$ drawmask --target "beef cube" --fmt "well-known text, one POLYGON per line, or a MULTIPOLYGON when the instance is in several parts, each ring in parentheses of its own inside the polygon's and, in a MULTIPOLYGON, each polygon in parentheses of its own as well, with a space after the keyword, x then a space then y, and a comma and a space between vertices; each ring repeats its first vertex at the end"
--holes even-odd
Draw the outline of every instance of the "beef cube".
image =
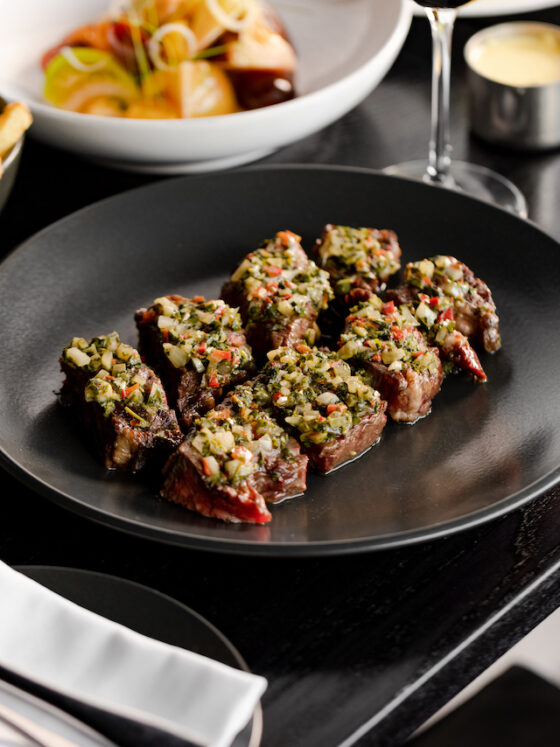
POLYGON ((270 521, 271 515, 266 505, 302 493, 306 487, 307 457, 302 455, 298 444, 256 403, 250 386, 238 386, 225 402, 196 421, 186 440, 171 457, 165 469, 165 480, 161 493, 164 498, 211 518, 232 522, 266 523, 270 521))
POLYGON ((304 453, 308 455, 312 465, 321 472, 326 473, 357 457, 376 443, 386 422, 385 410, 386 404, 377 392, 364 381, 362 376, 353 374, 348 364, 337 357, 335 353, 300 345, 295 348, 281 348, 268 354, 268 362, 253 387, 258 401, 268 403, 277 417, 282 420, 298 440, 304 453))
POLYGON ((348 317, 340 342, 339 356, 349 361, 356 368, 365 370, 369 375, 371 383, 388 403, 387 409, 394 421, 413 423, 430 412, 433 398, 440 390, 443 379, 442 365, 436 348, 430 347, 417 328, 419 324, 414 315, 413 308, 405 306, 397 307, 392 301, 385 303, 374 294, 367 302, 354 307, 348 317))
POLYGON ((150 368, 143 364, 137 350, 121 342, 116 332, 109 335, 94 338, 88 342, 83 338, 75 338, 63 351, 60 362, 65 378, 61 392, 62 403, 72 408, 78 421, 101 456, 106 468, 136 472, 147 466, 161 465, 167 456, 183 439, 175 414, 168 406, 165 392, 159 379, 150 368))
MULTIPOLYGON (((415 316, 420 325, 422 333, 430 344, 438 347, 440 354, 448 369, 455 368, 462 369, 473 376, 478 382, 485 382, 487 378, 477 354, 462 330, 468 330, 465 324, 465 302, 460 299, 461 287, 442 283, 441 273, 436 272, 437 265, 431 260, 422 260, 421 262, 408 264, 405 272, 410 283, 388 291, 387 298, 400 305, 407 305, 415 316), (457 323, 457 313, 463 324, 457 323)), ((492 325, 499 344, 499 336, 497 332, 497 316, 493 313, 488 315, 485 307, 480 313, 487 315, 487 321, 492 325), (491 316, 495 317, 495 321, 490 321, 491 316)), ((444 257, 435 257, 443 265, 448 258, 444 257)), ((477 319, 475 309, 471 306, 472 319, 477 319)), ((481 340, 477 332, 470 336, 475 340, 481 340)), ((467 292, 465 295, 472 299, 473 295, 467 292)), ((474 326, 470 325, 471 333, 474 326)))
POLYGON ((139 310, 135 316, 140 338, 140 350, 164 381, 171 403, 176 409, 181 423, 188 428, 196 417, 215 407, 230 389, 249 378, 254 370, 253 358, 242 328, 241 319, 236 309, 231 308, 221 300, 206 300, 200 296, 190 299, 175 295, 157 298, 149 308, 139 310))
POLYGON ((405 281, 417 297, 421 294, 445 299, 453 309, 456 330, 466 337, 472 344, 480 346, 487 352, 494 352, 502 346, 499 331, 499 320, 491 292, 487 285, 480 279, 463 263, 451 256, 438 255, 431 258, 408 264, 405 269, 405 281))
POLYGON ((367 299, 373 294, 383 291, 390 277, 400 269, 400 261, 401 251, 396 234, 392 230, 368 228, 353 228, 346 226, 327 224, 324 229, 321 237, 316 241, 315 250, 319 266, 328 271, 335 295, 347 308, 367 299))
POLYGON ((255 355, 262 358, 269 350, 284 346, 293 347, 303 341, 314 343, 319 335, 317 320, 320 311, 326 309, 332 294, 327 273, 321 270, 306 255, 300 244, 300 237, 289 231, 281 231, 275 238, 264 242, 260 248, 247 255, 224 286, 221 295, 230 305, 238 307, 245 325, 248 342, 252 347, 255 355))

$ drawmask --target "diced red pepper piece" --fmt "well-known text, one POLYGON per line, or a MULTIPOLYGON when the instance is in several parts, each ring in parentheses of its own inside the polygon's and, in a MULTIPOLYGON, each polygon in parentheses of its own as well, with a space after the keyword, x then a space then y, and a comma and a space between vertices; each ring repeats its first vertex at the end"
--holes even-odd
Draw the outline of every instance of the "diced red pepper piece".
POLYGON ((437 318, 438 323, 441 323, 445 321, 453 321, 454 319, 454 314, 453 309, 454 308, 450 307, 438 314, 438 320, 437 318))
POLYGON ((432 296, 429 301, 429 305, 432 307, 437 307, 439 304, 439 297, 437 296, 432 296))
POLYGON ((289 244, 290 240, 294 240, 298 242, 301 242, 301 237, 293 232, 288 230, 284 231, 277 232, 278 239, 286 246, 290 245, 289 244))
POLYGON ((210 463, 206 457, 203 457, 201 461, 204 473, 207 477, 213 474, 212 470, 210 466, 210 463))
POLYGON ((207 349, 207 343, 205 342, 203 342, 198 346, 197 351, 201 355, 205 353, 207 349))
POLYGON ((127 388, 123 389, 120 390, 121 396, 124 399, 128 398, 131 394, 139 388, 139 384, 137 383, 127 388))
POLYGON ((211 375, 208 383, 210 387, 215 388, 219 387, 219 381, 216 372, 213 372, 211 375))
POLYGON ((384 315, 390 315, 394 313, 396 309, 395 310, 395 305, 393 301, 391 300, 383 305, 381 310, 384 315))
POLYGON ((282 272, 282 268, 274 265, 269 265, 264 268, 266 273, 271 277, 275 277, 281 274, 282 272))
POLYGON ((227 350, 228 351, 216 349, 212 351, 212 357, 217 360, 230 360, 231 358, 231 351, 227 350))
POLYGON ((391 330, 393 338, 396 340, 401 340, 405 337, 403 329, 397 326, 393 326, 391 330))
POLYGON ((192 297, 192 301, 196 303, 201 303, 205 301, 205 297, 200 295, 199 295, 192 297))

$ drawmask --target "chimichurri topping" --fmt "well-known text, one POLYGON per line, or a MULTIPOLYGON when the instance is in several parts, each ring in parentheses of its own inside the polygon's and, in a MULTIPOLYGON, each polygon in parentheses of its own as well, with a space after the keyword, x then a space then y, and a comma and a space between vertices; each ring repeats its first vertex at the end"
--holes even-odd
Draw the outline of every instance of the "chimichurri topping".
MULTIPOLYGON (((168 297, 157 298, 153 305, 158 306, 160 312, 157 319, 165 354, 175 368, 190 367, 202 376, 201 386, 218 387, 229 382, 234 375, 252 366, 252 356, 251 351, 245 340, 241 319, 237 309, 232 308, 221 300, 206 300, 202 297, 197 297, 176 302, 168 297)), ((154 313, 148 310, 147 314, 154 313)))
POLYGON ((405 281, 431 297, 449 298, 448 306, 452 306, 455 301, 476 302, 474 306, 479 314, 486 314, 490 309, 487 305, 481 304, 476 288, 465 278, 464 265, 453 257, 442 255, 437 255, 430 258, 407 264, 405 270, 405 281))
POLYGON ((228 400, 228 405, 213 410, 195 421, 194 434, 190 439, 191 446, 199 452, 205 481, 211 486, 226 484, 233 485, 245 479, 262 467, 268 455, 275 451, 280 451, 284 459, 290 460, 293 456, 287 447, 289 436, 255 401, 252 390, 249 386, 238 386, 228 400))
MULTIPOLYGON (((345 330, 341 337, 341 346, 337 354, 343 359, 354 359, 381 363, 387 366, 389 371, 401 371, 408 367, 421 372, 437 373, 439 369, 439 357, 436 351, 428 346, 425 340, 417 330, 420 323, 413 307, 404 304, 398 307, 392 301, 385 303, 374 294, 368 301, 353 308, 346 320, 345 330)), ((428 304, 427 311, 434 314, 433 323, 437 320, 437 315, 428 304)))
POLYGON ((356 276, 372 280, 378 279, 384 282, 400 269, 400 263, 391 250, 383 246, 377 237, 378 230, 369 228, 354 228, 346 226, 336 225, 328 228, 324 235, 319 251, 322 267, 335 270, 337 274, 345 275, 335 283, 335 291, 336 295, 345 295, 350 291, 356 276))
POLYGON ((255 396, 261 403, 270 405, 280 412, 284 421, 296 431, 298 439, 306 446, 321 444, 343 436, 367 414, 378 412, 380 407, 380 394, 366 383, 361 375, 352 373, 349 365, 332 353, 301 345, 295 348, 280 348, 268 353, 269 363, 265 366, 261 379, 255 387, 255 396))
POLYGON ((118 333, 114 332, 109 335, 92 338, 89 342, 83 338, 73 338, 72 343, 64 349, 62 358, 70 366, 94 374, 87 383, 84 390, 84 397, 87 402, 96 402, 103 410, 105 417, 111 415, 117 406, 120 413, 126 413, 134 427, 148 427, 159 410, 168 410, 166 395, 161 385, 150 369, 143 365, 139 353, 131 346, 121 342, 118 333))
POLYGON ((303 255, 299 236, 289 231, 278 232, 276 238, 265 241, 260 248, 248 254, 232 276, 233 282, 242 284, 244 296, 248 299, 248 321, 255 321, 287 319, 309 315, 310 308, 316 313, 326 308, 333 295, 329 280, 328 273, 318 268, 316 264, 303 255))

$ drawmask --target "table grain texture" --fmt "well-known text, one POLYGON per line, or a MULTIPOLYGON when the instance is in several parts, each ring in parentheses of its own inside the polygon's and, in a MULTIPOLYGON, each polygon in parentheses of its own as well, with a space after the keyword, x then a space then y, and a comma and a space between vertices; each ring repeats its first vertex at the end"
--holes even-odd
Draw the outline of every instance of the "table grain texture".
MULTIPOLYGON (((0 558, 11 564, 44 564, 83 568, 113 574, 151 586, 182 601, 212 621, 236 645, 254 671, 267 677, 270 685, 264 697, 264 747, 330 747, 357 742, 362 745, 398 745, 443 704, 560 605, 560 492, 557 488, 508 515, 462 533, 397 550, 324 558, 285 559, 227 556, 157 544, 91 523, 46 501, 0 469, 0 558)), ((325 163, 377 168, 426 155, 429 126, 430 39, 427 21, 415 18, 403 50, 386 79, 368 99, 336 124, 267 158, 264 163, 325 163)), ((17 184, 0 220, 0 252, 2 256, 37 230, 89 203, 157 179, 105 169, 30 140, 26 144, 17 184)), ((454 40, 451 130, 455 157, 487 165, 512 179, 527 196, 531 220, 560 240, 560 152, 522 153, 499 149, 474 138, 468 131, 462 50, 467 39, 480 28, 509 18, 458 20, 454 40)), ((560 7, 517 17, 560 24, 560 7)))

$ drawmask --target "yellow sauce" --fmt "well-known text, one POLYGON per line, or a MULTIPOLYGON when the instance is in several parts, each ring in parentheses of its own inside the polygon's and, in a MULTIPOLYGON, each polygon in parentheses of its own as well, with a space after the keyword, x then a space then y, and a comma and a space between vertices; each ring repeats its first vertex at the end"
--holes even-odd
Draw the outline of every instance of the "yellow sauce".
POLYGON ((513 35, 485 40, 472 58, 471 65, 482 76, 503 84, 522 87, 537 86, 560 81, 560 35, 550 31, 541 30, 537 31, 526 31, 513 35))

